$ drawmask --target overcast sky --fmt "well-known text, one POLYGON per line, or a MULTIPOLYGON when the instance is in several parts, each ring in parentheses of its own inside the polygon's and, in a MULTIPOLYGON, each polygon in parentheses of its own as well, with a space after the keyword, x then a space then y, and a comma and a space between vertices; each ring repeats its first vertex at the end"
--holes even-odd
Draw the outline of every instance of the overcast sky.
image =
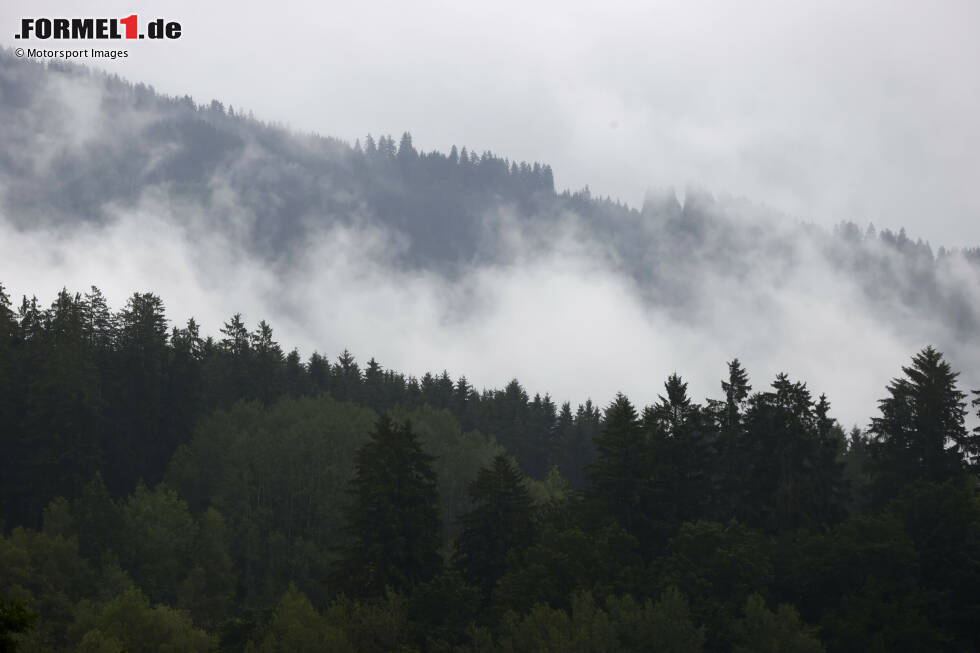
MULTIPOLYGON (((98 65, 171 94, 189 94, 202 103, 215 97, 264 119, 350 140, 366 134, 413 132, 417 147, 445 150, 455 143, 513 158, 552 163, 559 187, 590 189, 638 205, 646 188, 700 186, 714 192, 745 196, 800 218, 830 225, 842 219, 907 230, 938 245, 980 245, 980 2, 715 2, 637 3, 515 2, 283 2, 175 0, 170 2, 5 0, 0 5, 0 42, 10 47, 41 45, 12 38, 22 17, 160 17, 181 22, 185 34, 175 42, 107 42, 131 50, 128 58, 98 65)), ((64 42, 46 41, 46 47, 66 47, 64 42)))

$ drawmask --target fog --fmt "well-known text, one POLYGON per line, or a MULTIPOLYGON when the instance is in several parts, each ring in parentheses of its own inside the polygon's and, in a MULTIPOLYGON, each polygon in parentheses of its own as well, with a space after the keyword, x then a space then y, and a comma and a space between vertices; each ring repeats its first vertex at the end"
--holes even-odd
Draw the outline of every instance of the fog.
MULTIPOLYGON (((594 218, 563 209, 560 219, 515 215, 505 202, 482 215, 480 248, 494 253, 450 276, 434 265, 399 265, 411 239, 364 209, 348 188, 329 186, 328 193, 350 208, 340 220, 312 212, 301 217, 308 230, 300 246, 269 256, 257 254, 248 239, 264 207, 284 202, 285 189, 258 203, 242 171, 276 175, 258 141, 246 139, 241 154, 195 181, 208 191, 204 199, 169 181, 145 184, 116 197, 99 187, 50 191, 41 181, 73 179, 64 161, 81 168, 135 161, 151 174, 181 142, 132 140, 168 117, 148 108, 104 114, 101 92, 91 79, 48 75, 26 109, 2 97, 8 158, 0 168, 0 199, 30 190, 39 198, 26 213, 0 215, 0 280, 15 299, 26 293, 48 303, 62 287, 81 292, 96 284, 119 309, 134 290, 162 295, 174 325, 194 316, 212 336, 233 313, 242 312, 250 326, 268 319, 283 347, 335 356, 343 349, 410 375, 442 371, 465 376, 477 387, 500 387, 516 376, 530 392, 550 393, 555 400, 607 402, 620 390, 641 404, 654 402, 668 373, 678 372, 688 380, 693 398, 718 397, 726 362, 737 356, 749 370, 755 390, 765 389, 779 371, 806 382, 815 395, 826 391, 842 424, 866 426, 887 384, 916 351, 931 343, 948 354, 965 390, 980 387, 980 355, 971 328, 980 299, 978 268, 957 254, 938 266, 933 286, 918 287, 906 261, 874 239, 866 241, 859 255, 883 259, 896 273, 871 285, 879 296, 869 300, 868 281, 827 254, 830 229, 800 222, 866 215, 827 211, 843 187, 888 224, 907 227, 911 237, 943 235, 933 245, 970 246, 980 239, 958 221, 976 200, 965 184, 979 147, 952 167, 934 166, 928 157, 904 159, 896 149, 910 144, 881 131, 874 152, 889 164, 865 177, 830 151, 860 153, 869 142, 850 142, 847 130, 827 142, 821 133, 791 127, 792 98, 770 89, 752 105, 786 140, 750 128, 722 115, 745 90, 702 83, 707 94, 658 90, 641 75, 630 91, 637 122, 652 125, 642 108, 654 106, 666 116, 657 137, 641 131, 619 111, 606 112, 602 93, 546 100, 532 66, 524 80, 530 123, 503 109, 493 120, 474 110, 465 125, 422 123, 415 143, 426 150, 449 138, 460 144, 483 141, 507 156, 549 155, 559 184, 580 181, 628 195, 677 183, 681 200, 707 216, 693 242, 669 238, 668 218, 656 212, 616 214, 631 224, 596 224, 594 218), (579 129, 585 116, 619 116, 601 128, 616 132, 579 159, 576 142, 594 137, 579 129), (960 321, 906 297, 951 294, 974 312, 960 321), (109 220, 64 225, 46 218, 57 209, 70 216, 85 195, 109 220), (699 128, 688 107, 698 106, 732 130, 724 133, 699 128), (764 100, 776 98, 788 113, 772 124, 764 100), (631 147, 644 143, 651 166, 631 158, 631 147), (917 196, 933 209, 916 214, 917 196), (618 154, 602 150, 613 142, 624 146, 618 154), (810 156, 818 140, 826 158, 810 156), (709 110, 707 95, 725 100, 709 110), (919 184, 901 177, 911 170, 919 184)), ((241 95, 206 57, 184 85, 194 92, 206 73, 214 95, 237 104, 241 95)), ((371 107, 360 118, 397 129, 412 126, 417 108, 409 101, 382 120, 371 107)), ((265 118, 289 118, 284 108, 295 105, 288 89, 269 83, 265 118)), ((651 66, 682 86, 691 85, 707 63, 696 56, 679 69, 651 66)), ((596 39, 579 43, 581 57, 597 50, 616 26, 613 17, 594 15, 596 39)), ((492 76, 483 79, 488 111, 516 90, 492 76)), ((343 136, 356 133, 351 117, 323 114, 318 128, 343 136)), ((556 53, 541 45, 542 65, 557 66, 572 45, 562 40, 556 53)), ((927 130, 945 139, 962 105, 942 124, 916 134, 924 149, 927 130)), ((574 76, 581 84, 599 74, 593 60, 574 76)), ((552 18, 574 31, 585 17, 569 14, 552 18)), ((315 120, 299 112, 289 124, 311 129, 315 120)), ((376 62, 392 55, 382 29, 376 62)), ((390 74, 395 89, 412 75, 395 67, 390 74)), ((440 104, 453 104, 453 92, 431 89, 440 104)), ((357 94, 346 99, 351 106, 375 107, 357 94)), ((966 128, 956 148, 968 146, 976 134, 966 128)), ((658 190, 661 205, 674 203, 673 191, 658 190)), ((967 105, 972 101, 970 79, 960 88, 967 105)), ((544 17, 531 12, 516 33, 544 17)), ((894 120, 910 121, 916 112, 896 111, 894 120)), ((745 27, 747 18, 728 14, 733 25, 745 27)), ((290 146, 315 149, 298 135, 290 146)), ((256 65, 257 87, 263 88, 263 66, 256 65)), ((718 14, 702 28, 720 30, 718 14)), ((674 55, 690 54, 695 45, 686 43, 674 55)), ((611 75, 626 85, 625 71, 611 75)))
POLYGON ((963 0, 933 5, 907 1, 720 2, 523 3, 367 2, 195 2, 176 0, 153 8, 119 0, 100 0, 82 5, 68 0, 7 0, 0 5, 0 44, 12 47, 21 17, 158 15, 181 22, 184 34, 178 41, 122 43, 131 51, 127 59, 89 62, 174 95, 192 94, 199 103, 215 99, 295 127, 352 140, 367 133, 411 133, 428 148, 465 143, 520 159, 548 161, 556 168, 559 187, 590 188, 638 205, 647 187, 701 185, 716 192, 747 196, 795 216, 829 226, 845 219, 896 229, 904 227, 936 244, 980 243, 980 200, 973 181, 980 164, 980 77, 973 73, 980 58, 980 4, 963 0))
POLYGON ((696 290, 700 305, 696 316, 684 316, 645 301, 635 281, 593 255, 581 241, 573 219, 545 254, 527 249, 521 233, 510 234, 511 258, 505 263, 478 267, 454 281, 426 271, 408 272, 385 264, 402 244, 390 234, 373 226, 337 227, 318 234, 300 259, 285 269, 242 254, 242 248, 225 235, 197 230, 176 219, 167 203, 149 192, 136 211, 128 211, 110 226, 66 231, 17 231, 5 225, 0 232, 1 277, 10 294, 35 293, 45 303, 63 286, 81 291, 96 283, 118 309, 133 291, 151 290, 164 297, 171 320, 179 325, 192 316, 201 321, 204 333, 217 336, 222 323, 239 310, 253 328, 260 318, 270 320, 283 347, 298 346, 305 358, 316 349, 332 357, 347 347, 363 362, 373 355, 385 366, 415 375, 445 369, 455 376, 465 374, 476 387, 500 387, 515 376, 532 392, 549 392, 557 400, 607 402, 619 390, 641 403, 654 402, 668 373, 679 372, 689 381, 693 398, 718 397, 726 361, 738 356, 749 369, 755 389, 762 389, 782 370, 830 397, 834 415, 846 425, 866 425, 886 384, 915 351, 930 343, 947 348, 955 368, 964 370, 964 389, 980 386, 976 348, 965 346, 930 317, 896 310, 886 322, 868 308, 855 283, 834 269, 816 249, 801 244, 794 268, 775 271, 764 261, 756 261, 742 280, 707 272, 696 290))

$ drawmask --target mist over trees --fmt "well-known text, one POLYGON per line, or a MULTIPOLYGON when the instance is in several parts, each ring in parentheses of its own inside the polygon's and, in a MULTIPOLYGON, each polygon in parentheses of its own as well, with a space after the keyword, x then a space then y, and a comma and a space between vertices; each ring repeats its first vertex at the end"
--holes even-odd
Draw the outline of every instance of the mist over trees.
POLYGON ((285 274, 317 237, 335 226, 370 226, 385 232, 394 244, 383 263, 400 270, 426 270, 451 279, 477 268, 511 261, 525 253, 537 256, 560 246, 563 233, 583 245, 589 256, 632 278, 643 300, 695 324, 712 299, 706 285, 711 279, 748 280, 761 264, 764 276, 779 276, 820 259, 820 264, 852 278, 867 308, 884 320, 902 319, 904 310, 934 316, 962 340, 979 328, 980 247, 934 248, 904 232, 842 222, 831 232, 795 221, 736 198, 715 198, 703 190, 688 189, 682 205, 672 189, 650 192, 639 209, 583 190, 558 192, 550 165, 512 161, 488 151, 478 152, 454 144, 448 152, 418 150, 409 134, 368 136, 351 144, 329 137, 297 133, 261 121, 216 100, 198 106, 190 97, 166 97, 145 86, 64 63, 20 61, 4 50, 0 55, 0 136, 9 145, 0 160, 0 212, 19 229, 113 224, 161 203, 176 224, 194 228, 194 233, 216 233, 285 274))
MULTIPOLYGON (((231 279, 191 279, 251 293, 249 268, 268 270, 274 294, 286 297, 255 324, 235 312, 211 329, 168 317, 159 288, 135 292, 115 307, 99 287, 64 289, 40 300, 23 287, 0 287, 0 649, 25 651, 454 651, 967 651, 980 649, 980 506, 978 480, 980 393, 971 385, 980 315, 980 248, 934 248, 904 232, 842 222, 832 231, 787 219, 745 202, 689 189, 681 202, 673 190, 650 192, 639 209, 581 191, 559 191, 551 167, 454 146, 447 152, 419 150, 410 134, 366 136, 353 144, 270 125, 216 100, 203 105, 75 66, 19 60, 0 52, 0 236, 67 243, 52 259, 94 244, 124 224, 130 248, 161 233, 142 229, 157 219, 186 236, 188 260, 224 251, 245 264, 212 270, 231 279), (804 342, 851 310, 868 320, 849 324, 845 337, 858 337, 861 326, 912 331, 933 344, 896 355, 884 387, 856 388, 857 360, 835 386, 777 372, 763 379, 742 358, 720 359, 706 398, 682 367, 657 379, 635 341, 594 343, 599 360, 548 340, 480 341, 477 347, 554 348, 588 386, 604 370, 643 375, 642 391, 568 401, 517 380, 486 388, 432 360, 430 373, 410 373, 325 337, 312 352, 279 338, 281 323, 341 302, 371 265, 401 284, 421 280, 437 289, 435 341, 466 333, 460 314, 489 318, 474 277, 496 290, 500 269, 528 267, 570 249, 592 277, 611 270, 645 310, 669 316, 703 350, 730 346, 707 335, 759 329, 766 349, 779 344, 783 303, 814 329, 800 334, 804 342), (849 431, 835 416, 835 403, 858 391, 877 393, 877 409, 849 431), (326 289, 315 272, 337 261, 350 273, 326 289), (714 319, 716 331, 695 330, 714 319)), ((567 328, 621 315, 589 294, 565 300, 567 328)), ((364 328, 395 317, 384 293, 370 296, 355 317, 364 328)), ((780 370, 833 354, 817 342, 780 370)), ((543 282, 528 291, 541 304, 556 287, 543 282)), ((506 325, 523 333, 525 316, 517 310, 506 325)), ((180 293, 166 300, 187 316, 180 293)))
POLYGON ((929 346, 897 369, 866 429, 846 433, 832 415, 830 398, 781 373, 769 384, 755 381, 737 359, 729 363, 713 397, 701 403, 689 395, 684 377, 674 373, 639 406, 621 393, 604 405, 556 406, 548 395, 530 395, 516 379, 502 390, 479 390, 444 373, 409 378, 370 359, 363 365, 347 350, 334 359, 284 350, 265 321, 252 328, 234 314, 216 338, 201 334, 193 319, 182 327, 170 325, 158 295, 137 292, 115 312, 95 287, 85 294, 63 291, 49 305, 0 292, 0 345, 2 518, 0 585, 3 635, 21 650, 270 650, 501 650, 800 650, 969 650, 979 642, 977 603, 980 508, 976 491, 979 430, 965 427, 970 397, 944 355, 929 346))

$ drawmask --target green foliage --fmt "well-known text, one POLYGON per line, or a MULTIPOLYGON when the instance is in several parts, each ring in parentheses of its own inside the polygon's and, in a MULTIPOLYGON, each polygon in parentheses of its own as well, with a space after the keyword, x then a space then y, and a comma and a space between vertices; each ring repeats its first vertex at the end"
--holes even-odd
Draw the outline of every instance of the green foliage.
POLYGON ((747 597, 753 593, 767 593, 773 581, 773 568, 768 543, 763 536, 737 523, 696 522, 683 524, 675 537, 670 540, 663 556, 651 566, 659 586, 665 589, 673 586, 682 589, 690 597, 693 613, 697 621, 707 626, 709 639, 713 649, 726 638, 731 622, 738 614, 747 597))
POLYGON ((123 565, 131 574, 139 587, 143 589, 153 601, 175 604, 180 579, 191 567, 196 536, 196 526, 186 503, 179 498, 176 492, 161 485, 151 491, 141 484, 121 506, 123 528, 122 549, 120 556, 123 565))
POLYGON ((906 483, 918 479, 937 482, 962 473, 966 468, 965 455, 976 456, 980 451, 980 434, 969 434, 964 425, 966 411, 965 394, 956 387, 958 375, 935 348, 927 347, 913 357, 911 366, 903 367, 904 377, 895 379, 887 386, 889 396, 879 401, 881 416, 872 419, 871 432, 874 437, 872 448, 876 492, 875 497, 879 504, 885 503, 906 483))
POLYGON ((844 448, 843 434, 826 415, 830 405, 823 396, 815 403, 805 383, 791 382, 785 374, 780 374, 772 384, 772 391, 756 394, 751 397, 744 417, 745 439, 736 453, 736 459, 742 468, 740 473, 743 503, 734 506, 734 516, 748 524, 772 532, 782 532, 836 522, 843 517, 845 498, 843 482, 843 467, 839 460, 844 448))
POLYGON ((692 403, 687 393, 687 384, 676 374, 672 374, 664 384, 666 396, 661 395, 657 404, 644 410, 643 424, 647 435, 647 447, 644 453, 647 469, 642 491, 644 504, 648 507, 645 528, 639 535, 647 545, 660 548, 681 523, 704 516, 710 502, 712 486, 711 469, 705 462, 713 459, 714 434, 709 421, 699 406, 692 403))
POLYGON ((578 494, 573 492, 568 481, 561 473, 557 465, 550 469, 545 479, 539 481, 532 479, 526 479, 529 492, 534 500, 537 522, 545 527, 551 527, 559 530, 572 527, 577 516, 575 510, 578 494))
POLYGON ((149 599, 137 589, 133 589, 103 604, 86 603, 79 606, 70 631, 80 650, 104 653, 119 651, 131 653, 209 653, 216 644, 215 638, 194 627, 189 616, 185 613, 163 605, 151 607, 149 599))
POLYGON ((22 602, 15 599, 7 601, 0 595, 0 653, 17 653, 17 636, 28 631, 37 619, 37 614, 28 610, 22 602))
POLYGON ((980 641, 980 598, 977 594, 980 578, 980 506, 972 479, 952 478, 941 484, 920 482, 908 484, 889 505, 889 512, 900 520, 916 552, 922 587, 922 612, 952 640, 957 648, 969 648, 980 641))
POLYGON ((5 534, 0 539, 0 623, 22 651, 214 650, 238 651, 349 650, 367 651, 622 650, 975 650, 980 642, 980 513, 975 476, 979 434, 965 431, 965 395, 956 388, 957 375, 936 350, 926 347, 891 385, 867 436, 856 430, 846 440, 825 398, 780 374, 769 389, 754 394, 740 362, 730 362, 722 399, 696 403, 678 374, 668 377, 663 395, 640 416, 622 394, 601 414, 589 401, 576 409, 528 392, 515 380, 501 390, 478 391, 445 373, 406 378, 372 359, 362 368, 346 350, 334 363, 315 353, 305 364, 296 351, 284 356, 267 322, 250 331, 239 315, 226 323, 221 342, 201 337, 195 322, 167 333, 162 301, 150 293, 136 294, 114 315, 97 289, 83 297, 62 292, 48 310, 25 298, 16 314, 0 286, 0 481, 5 534), (24 623, 22 609, 38 616, 24 623))
POLYGON ((80 552, 89 560, 98 560, 106 551, 112 551, 117 554, 122 551, 123 545, 121 538, 122 524, 122 513, 119 507, 112 499, 107 490, 100 473, 96 473, 72 504, 72 512, 74 516, 74 528, 78 535, 80 552))
POLYGON ((646 440, 635 408, 624 395, 620 394, 606 409, 602 434, 596 440, 597 460, 588 467, 589 481, 587 495, 594 510, 603 520, 611 519, 632 533, 638 527, 643 513, 641 506, 645 480, 646 440))
POLYGON ((225 520, 217 510, 209 508, 201 515, 191 558, 193 566, 188 572, 178 589, 177 606, 191 614, 197 624, 212 630, 232 614, 237 584, 236 572, 228 548, 225 520))
POLYGON ((433 458, 432 466, 438 480, 440 515, 445 531, 445 542, 450 543, 458 534, 459 518, 473 506, 468 487, 481 469, 491 464, 495 457, 504 454, 503 449, 491 438, 487 438, 477 431, 463 431, 455 417, 447 410, 424 406, 411 410, 400 408, 391 411, 391 418, 397 422, 410 422, 421 444, 423 451, 433 458))
POLYGON ((353 472, 355 450, 364 443, 375 417, 371 410, 323 397, 284 400, 268 407, 253 403, 238 403, 226 411, 218 411, 200 424, 191 443, 176 454, 166 477, 196 511, 205 511, 209 505, 226 517, 229 551, 247 595, 262 605, 277 601, 293 576, 308 595, 324 600, 323 589, 308 581, 304 568, 313 572, 326 566, 323 551, 343 545, 342 506, 347 503, 346 489, 353 472))
POLYGON ((448 568, 431 580, 418 585, 408 600, 408 617, 415 630, 415 640, 430 649, 438 642, 449 644, 459 644, 468 625, 480 616, 482 606, 480 590, 467 584, 456 569, 448 568))
POLYGON ((676 587, 671 586, 664 591, 656 603, 649 599, 641 605, 628 595, 620 598, 612 596, 607 599, 607 610, 619 633, 620 641, 620 650, 632 652, 681 653, 698 653, 703 649, 706 637, 704 627, 696 627, 687 599, 676 587))
POLYGON ((62 290, 47 311, 40 312, 34 304, 23 303, 21 310, 22 326, 19 367, 21 375, 14 390, 17 409, 6 414, 19 419, 12 424, 14 439, 3 444, 13 447, 12 456, 20 463, 4 473, 4 480, 10 482, 3 494, 8 501, 19 497, 25 503, 8 505, 6 510, 28 524, 36 525, 42 507, 56 496, 75 496, 101 464, 99 442, 103 420, 100 379, 93 353, 87 344, 82 297, 62 290), (33 487, 30 493, 15 491, 16 487, 33 487))
POLYGON ((596 605, 595 601, 590 592, 578 592, 571 596, 571 614, 563 610, 554 609, 543 603, 538 603, 522 618, 512 611, 505 614, 502 620, 498 651, 512 653, 527 651, 538 651, 544 653, 611 653, 618 650, 616 631, 608 615, 596 605))
POLYGON ((245 649, 246 653, 318 653, 322 651, 352 652, 356 650, 346 638, 341 630, 329 624, 326 618, 317 613, 307 598, 292 583, 273 613, 271 620, 258 643, 250 642, 245 649))
POLYGON ((822 653, 825 649, 815 635, 816 629, 810 628, 801 622, 798 613, 792 606, 784 604, 779 605, 775 613, 768 609, 763 598, 757 594, 751 594, 746 601, 743 618, 736 623, 735 631, 738 644, 733 651, 737 653, 822 653))
POLYGON ((96 574, 89 564, 79 555, 77 539, 63 535, 15 528, 8 538, 0 538, 0 595, 25 602, 28 607, 39 615, 32 638, 40 648, 57 648, 64 643, 66 625, 71 621, 75 603, 96 583, 96 574))
POLYGON ((894 650, 918 641, 912 648, 916 650, 933 650, 939 645, 930 633, 934 630, 922 613, 919 563, 916 550, 901 522, 894 514, 858 516, 842 523, 826 534, 810 536, 793 548, 801 557, 779 575, 792 591, 782 593, 797 604, 809 620, 820 623, 822 635, 831 650, 894 650))
POLYGON ((351 542, 344 550, 342 560, 337 564, 335 576, 351 594, 379 596, 389 587, 397 591, 409 591, 416 585, 432 578, 441 568, 442 560, 439 554, 441 524, 438 512, 437 480, 432 468, 432 457, 424 453, 410 423, 395 424, 385 415, 378 419, 369 441, 358 450, 355 457, 355 473, 350 482, 351 503, 345 514, 351 542))
POLYGON ((479 588, 488 602, 495 583, 505 574, 508 553, 519 551, 532 543, 534 537, 533 502, 522 475, 512 460, 499 454, 488 468, 482 469, 468 489, 475 508, 461 517, 463 529, 457 541, 453 560, 467 582, 479 588))
POLYGON ((511 552, 508 562, 508 570, 500 580, 493 593, 493 603, 499 613, 509 608, 519 612, 526 612, 536 603, 545 603, 553 606, 566 607, 569 598, 576 589, 591 589, 598 577, 600 566, 600 552, 591 538, 578 528, 560 531, 546 529, 533 545, 522 551, 511 552))
POLYGON ((413 630, 409 621, 409 604, 406 598, 388 589, 382 597, 366 600, 357 600, 341 596, 329 606, 324 615, 328 624, 341 630, 347 639, 359 653, 413 653, 418 649, 412 644, 413 630))

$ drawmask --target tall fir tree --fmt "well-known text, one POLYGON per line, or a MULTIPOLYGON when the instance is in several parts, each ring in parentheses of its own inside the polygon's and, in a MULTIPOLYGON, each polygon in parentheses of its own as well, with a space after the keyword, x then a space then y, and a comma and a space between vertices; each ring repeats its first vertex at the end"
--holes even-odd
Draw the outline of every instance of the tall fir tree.
POLYGON ((358 450, 355 457, 355 473, 349 485, 351 503, 346 511, 347 529, 350 541, 335 569, 334 578, 352 595, 381 596, 388 587, 399 592, 407 592, 419 583, 429 580, 441 570, 442 560, 439 551, 441 535, 436 476, 432 466, 433 458, 424 453, 410 423, 396 424, 386 415, 378 419, 369 441, 358 450))
POLYGON ((666 395, 660 395, 658 404, 644 410, 644 424, 649 443, 647 456, 648 474, 645 495, 646 511, 656 525, 658 532, 654 533, 655 543, 664 543, 665 539, 679 523, 704 516, 712 489, 709 462, 714 459, 711 448, 713 435, 709 420, 705 419, 701 407, 692 402, 687 392, 687 384, 676 373, 669 376, 664 385, 666 395))
POLYGON ((489 601, 493 587, 505 572, 508 553, 530 545, 534 536, 533 512, 534 504, 520 470, 507 455, 500 454, 494 459, 490 467, 482 469, 466 489, 475 507, 461 517, 462 531, 456 541, 454 562, 467 582, 481 589, 485 601, 489 601))
POLYGON ((720 381, 725 400, 708 400, 708 410, 714 416, 717 432, 715 463, 712 467, 712 498, 711 517, 724 522, 744 512, 741 508, 748 499, 745 492, 745 485, 742 481, 748 465, 746 432, 743 424, 747 400, 752 389, 747 372, 736 357, 728 365, 728 379, 720 381))
POLYGON ((638 529, 641 521, 642 500, 646 481, 647 442, 636 409, 626 396, 620 393, 606 409, 604 423, 601 434, 595 441, 597 458, 587 469, 589 483, 586 495, 600 519, 610 518, 631 533, 638 529))
POLYGON ((904 377, 894 379, 887 387, 889 396, 879 401, 880 416, 872 419, 870 431, 873 437, 871 445, 872 466, 877 499, 885 502, 901 485, 914 480, 940 482, 964 472, 968 466, 968 458, 980 453, 980 433, 969 433, 965 427, 966 395, 957 388, 958 372, 954 372, 941 353, 930 345, 913 356, 911 365, 902 368, 904 377))

